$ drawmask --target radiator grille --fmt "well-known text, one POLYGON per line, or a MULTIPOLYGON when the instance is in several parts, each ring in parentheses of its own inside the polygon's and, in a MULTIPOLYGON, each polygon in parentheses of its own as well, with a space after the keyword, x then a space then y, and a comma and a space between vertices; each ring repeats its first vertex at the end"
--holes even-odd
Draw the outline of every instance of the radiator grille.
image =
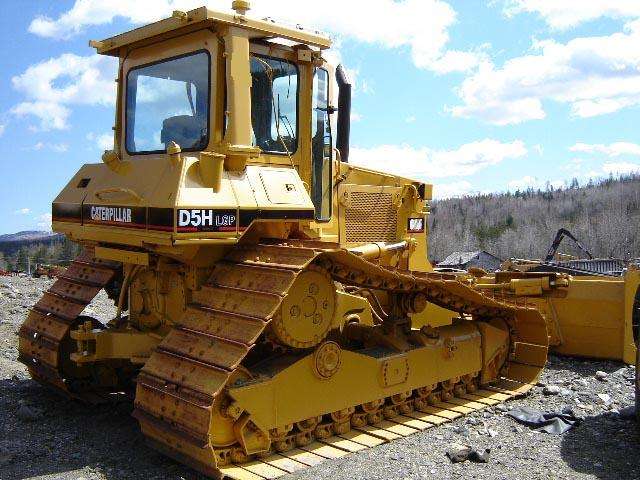
POLYGON ((397 222, 397 210, 392 204, 392 193, 376 192, 355 192, 350 194, 350 204, 345 213, 346 241, 352 243, 379 242, 392 242, 396 240, 397 222))

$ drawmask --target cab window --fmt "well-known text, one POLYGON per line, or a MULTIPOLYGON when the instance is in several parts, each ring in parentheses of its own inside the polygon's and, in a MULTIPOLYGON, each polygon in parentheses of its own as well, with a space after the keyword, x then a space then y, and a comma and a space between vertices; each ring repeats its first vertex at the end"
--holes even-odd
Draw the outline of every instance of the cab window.
POLYGON ((325 221, 331 219, 332 197, 332 137, 328 107, 329 89, 329 76, 327 70, 318 68, 315 72, 313 84, 312 127, 312 197, 315 208, 316 220, 325 221))
POLYGON ((160 61, 151 64, 133 68, 127 74, 126 109, 126 151, 131 154, 157 153, 166 151, 168 145, 172 142, 177 143, 183 151, 194 151, 206 149, 209 137, 209 127, 210 58, 207 50, 160 61))
POLYGON ((253 135, 252 143, 266 153, 291 154, 297 150, 298 71, 295 64, 284 60, 256 55, 252 55, 250 65, 252 79, 251 96, 251 110, 253 135))

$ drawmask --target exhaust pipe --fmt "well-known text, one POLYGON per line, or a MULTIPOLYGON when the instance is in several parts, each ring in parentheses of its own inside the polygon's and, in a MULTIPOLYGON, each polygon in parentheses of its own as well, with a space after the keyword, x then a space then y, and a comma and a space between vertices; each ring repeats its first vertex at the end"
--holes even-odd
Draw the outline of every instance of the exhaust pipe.
POLYGON ((350 133, 350 118, 351 108, 352 86, 344 68, 342 65, 338 65, 336 72, 336 78, 339 89, 338 102, 338 114, 337 131, 336 148, 340 151, 341 161, 348 162, 349 155, 350 133))

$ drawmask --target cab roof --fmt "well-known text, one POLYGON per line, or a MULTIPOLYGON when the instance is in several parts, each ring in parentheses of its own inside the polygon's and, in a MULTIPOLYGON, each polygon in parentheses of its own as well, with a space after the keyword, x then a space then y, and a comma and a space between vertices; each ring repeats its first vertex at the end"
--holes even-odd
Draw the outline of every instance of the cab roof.
POLYGON ((305 30, 298 26, 292 27, 282 26, 269 19, 258 20, 238 14, 226 13, 210 10, 205 7, 201 7, 187 12, 175 11, 171 17, 152 23, 100 41, 91 41, 90 46, 96 49, 97 53, 112 56, 120 56, 121 48, 145 46, 175 35, 212 27, 216 25, 235 26, 248 30, 250 39, 266 40, 275 38, 279 38, 321 49, 331 48, 331 38, 317 31, 305 30))

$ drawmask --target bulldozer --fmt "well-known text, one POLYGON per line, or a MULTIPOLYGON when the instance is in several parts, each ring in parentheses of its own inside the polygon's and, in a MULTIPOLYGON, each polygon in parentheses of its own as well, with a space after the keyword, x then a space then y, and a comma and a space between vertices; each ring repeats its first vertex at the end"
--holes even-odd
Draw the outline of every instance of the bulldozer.
POLYGON ((212 478, 269 479, 405 436, 525 393, 536 383, 547 357, 548 337, 545 320, 533 305, 518 298, 495 299, 452 275, 435 273, 427 259, 427 222, 432 185, 349 164, 351 85, 343 67, 330 65, 324 58, 332 40, 319 32, 250 17, 250 2, 235 0, 230 14, 199 7, 90 45, 100 54, 119 58, 113 149, 105 152, 101 163, 83 165, 52 203, 53 228, 85 249, 32 308, 19 332, 19 357, 35 380, 81 402, 100 402, 131 395, 142 433, 152 447, 212 478), (103 288, 118 310, 106 325, 82 313, 103 288))
POLYGON ((638 320, 636 310, 640 304, 640 296, 638 292, 638 271, 636 265, 619 259, 595 258, 568 230, 561 228, 557 232, 545 258, 540 260, 511 259, 504 262, 496 273, 479 272, 461 273, 481 291, 496 298, 521 298, 535 305, 546 319, 551 351, 561 355, 621 361, 631 365, 635 364, 638 320), (569 238, 587 258, 578 258, 557 252, 563 238, 569 238))

